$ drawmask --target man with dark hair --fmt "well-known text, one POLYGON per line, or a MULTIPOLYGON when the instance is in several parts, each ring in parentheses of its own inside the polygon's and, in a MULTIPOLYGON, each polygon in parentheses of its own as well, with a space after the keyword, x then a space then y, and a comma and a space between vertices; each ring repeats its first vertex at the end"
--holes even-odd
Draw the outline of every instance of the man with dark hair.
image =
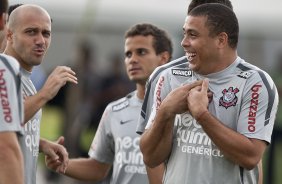
MULTIPOLYGON (((20 67, 17 61, 13 58, 4 54, 0 54, 0 91, 1 95, 0 116, 0 183, 11 184, 24 184, 24 173, 23 158, 18 139, 23 136, 23 129, 22 125, 23 119, 23 110, 21 90, 20 75, 20 67)), ((3 30, 6 23, 6 17, 8 5, 8 0, 0 0, 0 30, 3 30)))
MULTIPOLYGON (((142 109, 140 115, 136 132, 139 134, 142 134, 148 121, 149 116, 151 112, 153 103, 154 88, 162 72, 163 71, 168 68, 174 66, 180 65, 187 62, 186 56, 182 56, 184 57, 179 58, 164 65, 157 67, 150 77, 149 80, 146 85, 146 91, 145 95, 144 102, 142 105, 142 109)), ((192 0, 189 5, 188 8, 188 13, 194 8, 202 4, 211 3, 219 3, 224 5, 232 9, 233 7, 230 1, 231 0, 192 0)))
POLYGON ((258 164, 261 159, 265 149, 271 140, 271 136, 278 105, 278 95, 274 82, 266 72, 251 64, 246 62, 237 55, 237 48, 239 29, 237 17, 231 9, 226 6, 216 3, 208 3, 194 8, 188 13, 183 27, 184 37, 181 43, 186 54, 186 61, 167 68, 161 75, 156 86, 152 111, 145 131, 141 137, 140 147, 144 157, 145 164, 152 168, 162 163, 167 164, 163 183, 232 183, 236 184, 251 183, 258 183, 259 177, 258 164), (213 98, 208 98, 211 93, 213 98))
POLYGON ((218 3, 226 6, 230 8, 230 9, 234 9, 233 8, 232 4, 230 0, 192 0, 188 7, 188 11, 187 13, 191 12, 193 8, 194 8, 200 5, 208 3, 218 3))
POLYGON ((0 25, 0 52, 4 51, 3 50, 3 48, 2 43, 3 43, 5 39, 5 36, 4 31, 7 17, 8 5, 9 7, 8 2, 8 0, 1 0, 0 13, 1 11, 0 17, 0 19, 1 17, 0 22, 1 20, 0 25))
MULTIPOLYGON (((124 97, 111 103, 106 107, 90 149, 89 154, 90 158, 86 158, 70 159, 65 175, 82 180, 99 181, 105 178, 112 167, 112 171, 109 183, 115 184, 119 183, 126 184, 143 184, 154 183, 161 183, 162 178, 155 176, 148 179, 146 172, 146 168, 143 162, 143 157, 140 151, 139 146, 140 135, 135 132, 139 114, 144 97, 146 81, 156 67, 166 63, 171 59, 172 53, 172 44, 170 39, 165 31, 151 24, 137 24, 130 28, 125 34, 125 43, 124 47, 125 59, 125 63, 127 74, 130 80, 136 84, 136 90, 124 97)), ((56 170, 59 164, 51 161, 47 158, 46 163, 49 168, 56 170)))
MULTIPOLYGON (((4 50, 6 46, 5 28, 1 31, 0 32, 0 52, 2 53, 4 50)), ((5 21, 8 21, 9 17, 9 16, 13 10, 22 5, 24 4, 13 4, 15 5, 10 5, 8 8, 7 16, 5 21)))

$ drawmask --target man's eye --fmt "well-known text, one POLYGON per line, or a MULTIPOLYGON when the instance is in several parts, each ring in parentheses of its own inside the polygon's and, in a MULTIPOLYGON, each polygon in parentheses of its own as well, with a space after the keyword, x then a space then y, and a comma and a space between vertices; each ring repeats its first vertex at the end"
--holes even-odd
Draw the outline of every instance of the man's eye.
POLYGON ((147 52, 143 49, 139 49, 141 50, 138 50, 138 54, 141 55, 145 55, 146 53, 147 52))
POLYGON ((130 58, 132 55, 132 53, 128 52, 129 53, 125 53, 125 57, 130 58))
POLYGON ((27 33, 30 34, 35 34, 37 32, 34 30, 27 30, 27 33))
POLYGON ((51 33, 47 32, 42 34, 45 36, 43 37, 48 37, 48 39, 51 35, 51 33))
POLYGON ((198 35, 196 33, 190 32, 189 35, 189 37, 196 37, 198 35))

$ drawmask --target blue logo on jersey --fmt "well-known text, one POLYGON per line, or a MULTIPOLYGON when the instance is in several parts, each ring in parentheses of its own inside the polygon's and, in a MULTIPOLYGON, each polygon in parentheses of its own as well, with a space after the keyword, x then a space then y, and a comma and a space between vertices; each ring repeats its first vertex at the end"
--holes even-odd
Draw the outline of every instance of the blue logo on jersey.
POLYGON ((238 100, 238 98, 235 94, 239 92, 239 89, 237 88, 233 89, 233 87, 229 87, 227 91, 227 89, 225 89, 222 91, 223 95, 220 99, 219 101, 219 105, 225 107, 226 109, 232 106, 235 106, 238 100))

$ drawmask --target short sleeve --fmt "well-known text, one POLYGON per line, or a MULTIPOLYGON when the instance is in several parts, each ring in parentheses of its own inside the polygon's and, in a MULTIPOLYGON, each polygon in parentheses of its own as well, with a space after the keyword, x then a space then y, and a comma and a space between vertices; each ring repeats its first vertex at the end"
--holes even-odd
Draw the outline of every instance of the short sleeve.
POLYGON ((23 115, 22 117, 23 111, 21 89, 20 76, 19 72, 19 68, 15 59, 1 55, 0 58, 1 61, 0 66, 0 122, 0 132, 9 131, 13 131, 18 132, 22 134, 23 132, 23 123, 22 125, 23 115))
POLYGON ((91 145, 88 155, 92 158, 104 163, 108 163, 112 164, 114 160, 114 142, 113 137, 111 133, 111 111, 112 113, 110 106, 107 106, 100 121, 99 125, 94 138, 91 144, 91 145))
POLYGON ((247 82, 244 91, 242 105, 238 123, 238 132, 250 138, 254 138, 264 140, 269 143, 271 142, 271 137, 276 115, 277 110, 278 106, 278 93, 275 85, 273 81, 268 74, 262 71, 258 71, 258 73, 250 77, 247 82))
POLYGON ((148 114, 149 118, 148 119, 147 124, 145 129, 147 129, 151 126, 153 121, 155 118, 157 111, 159 108, 161 104, 164 99, 169 93, 171 91, 170 80, 167 74, 165 73, 163 73, 159 78, 154 90, 153 97, 153 102, 150 110, 150 114, 148 114))

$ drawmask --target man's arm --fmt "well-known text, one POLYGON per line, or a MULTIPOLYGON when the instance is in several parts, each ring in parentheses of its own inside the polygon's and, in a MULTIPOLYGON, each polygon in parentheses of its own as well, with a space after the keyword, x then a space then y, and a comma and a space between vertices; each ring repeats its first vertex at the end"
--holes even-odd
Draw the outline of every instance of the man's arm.
POLYGON ((19 146, 17 136, 15 132, 0 132, 0 183, 6 184, 10 183, 17 184, 24 184, 24 177, 23 160, 22 153, 19 146))
POLYGON ((162 101, 151 126, 142 134, 140 142, 140 148, 143 154, 143 158, 146 165, 150 167, 155 167, 162 163, 166 160, 169 155, 171 151, 173 134, 174 121, 176 114, 180 114, 188 111, 187 100, 186 100, 189 90, 197 86, 201 85, 202 81, 198 81, 191 84, 187 84, 177 88, 169 93, 163 101, 162 101))
POLYGON ((203 116, 197 121, 201 125, 203 129, 211 139, 217 147, 221 150, 225 157, 229 158, 231 160, 235 163, 247 169, 252 169, 258 164, 262 157, 266 146, 266 142, 258 139, 247 138, 247 137, 227 127, 212 115, 208 112, 203 114, 203 116))
POLYGON ((163 163, 158 166, 154 168, 152 168, 146 167, 147 174, 149 181, 150 184, 162 184, 162 181, 165 167, 163 163))
POLYGON ((40 138, 39 149, 39 151, 43 153, 49 160, 55 162, 59 164, 60 165, 56 168, 58 172, 65 172, 66 169, 68 165, 69 160, 67 151, 63 145, 64 141, 64 137, 61 136, 57 141, 53 142, 47 140, 42 138, 40 138))
POLYGON ((106 177, 111 167, 111 165, 109 164, 102 163, 94 159, 88 158, 86 159, 80 158, 78 159, 71 159, 68 167, 65 174, 68 176, 81 180, 100 181, 106 177))
POLYGON ((263 168, 262 161, 261 159, 258 165, 259 171, 259 177, 258 184, 263 184, 263 168))
POLYGON ((33 95, 34 96, 25 97, 24 108, 24 112, 25 116, 24 121, 25 123, 33 117, 38 110, 44 106, 47 102, 55 97, 62 86, 63 86, 68 82, 74 83, 77 84, 77 79, 75 76, 75 72, 71 70, 71 68, 64 66, 59 66, 54 69, 54 70, 49 76, 41 90, 39 90, 37 94, 33 95))
POLYGON ((160 108, 157 113, 155 119, 152 124, 150 128, 146 130, 145 131, 142 135, 140 141, 140 149, 143 154, 144 163, 148 166, 148 167, 153 168, 164 162, 169 155, 170 151, 171 151, 173 132, 173 123, 175 115, 171 115, 161 108, 160 108))
MULTIPOLYGON (((79 158, 75 159, 70 159, 69 162, 68 166, 65 172, 60 172, 60 173, 78 180, 91 181, 95 182, 100 181, 106 177, 111 167, 111 165, 110 164, 102 163, 94 159, 90 158, 79 158)), ((59 164, 51 160, 47 157, 45 157, 46 164, 49 169, 56 171, 59 164)))
POLYGON ((252 169, 258 164, 261 159, 263 154, 266 147, 266 142, 261 140, 248 138, 245 136, 233 130, 226 126, 210 113, 207 108, 208 106, 208 100, 207 96, 208 86, 208 81, 205 80, 203 83, 201 88, 195 88, 190 90, 187 100, 188 100, 188 106, 189 110, 192 115, 202 127, 203 129, 211 139, 215 145, 219 148, 224 155, 233 162, 247 169, 252 169))
MULTIPOLYGON (((106 125, 110 124, 111 114, 111 106, 108 105, 105 110, 102 117, 97 130, 89 151, 90 158, 80 158, 70 159, 68 163, 67 169, 65 170, 60 169, 63 162, 57 160, 51 159, 49 155, 45 157, 46 166, 52 170, 53 170, 79 180, 99 181, 103 179, 107 176, 109 171, 111 168, 112 164, 110 164, 114 159, 114 154, 112 146, 114 144, 111 144, 113 140, 109 135, 108 137, 106 131, 110 129, 106 125), (97 161, 101 159, 104 160, 108 160, 103 162, 97 161), (100 157, 96 155, 101 155, 100 159, 96 157, 100 157)), ((59 139, 57 142, 59 144, 63 144, 63 141, 59 139)))

